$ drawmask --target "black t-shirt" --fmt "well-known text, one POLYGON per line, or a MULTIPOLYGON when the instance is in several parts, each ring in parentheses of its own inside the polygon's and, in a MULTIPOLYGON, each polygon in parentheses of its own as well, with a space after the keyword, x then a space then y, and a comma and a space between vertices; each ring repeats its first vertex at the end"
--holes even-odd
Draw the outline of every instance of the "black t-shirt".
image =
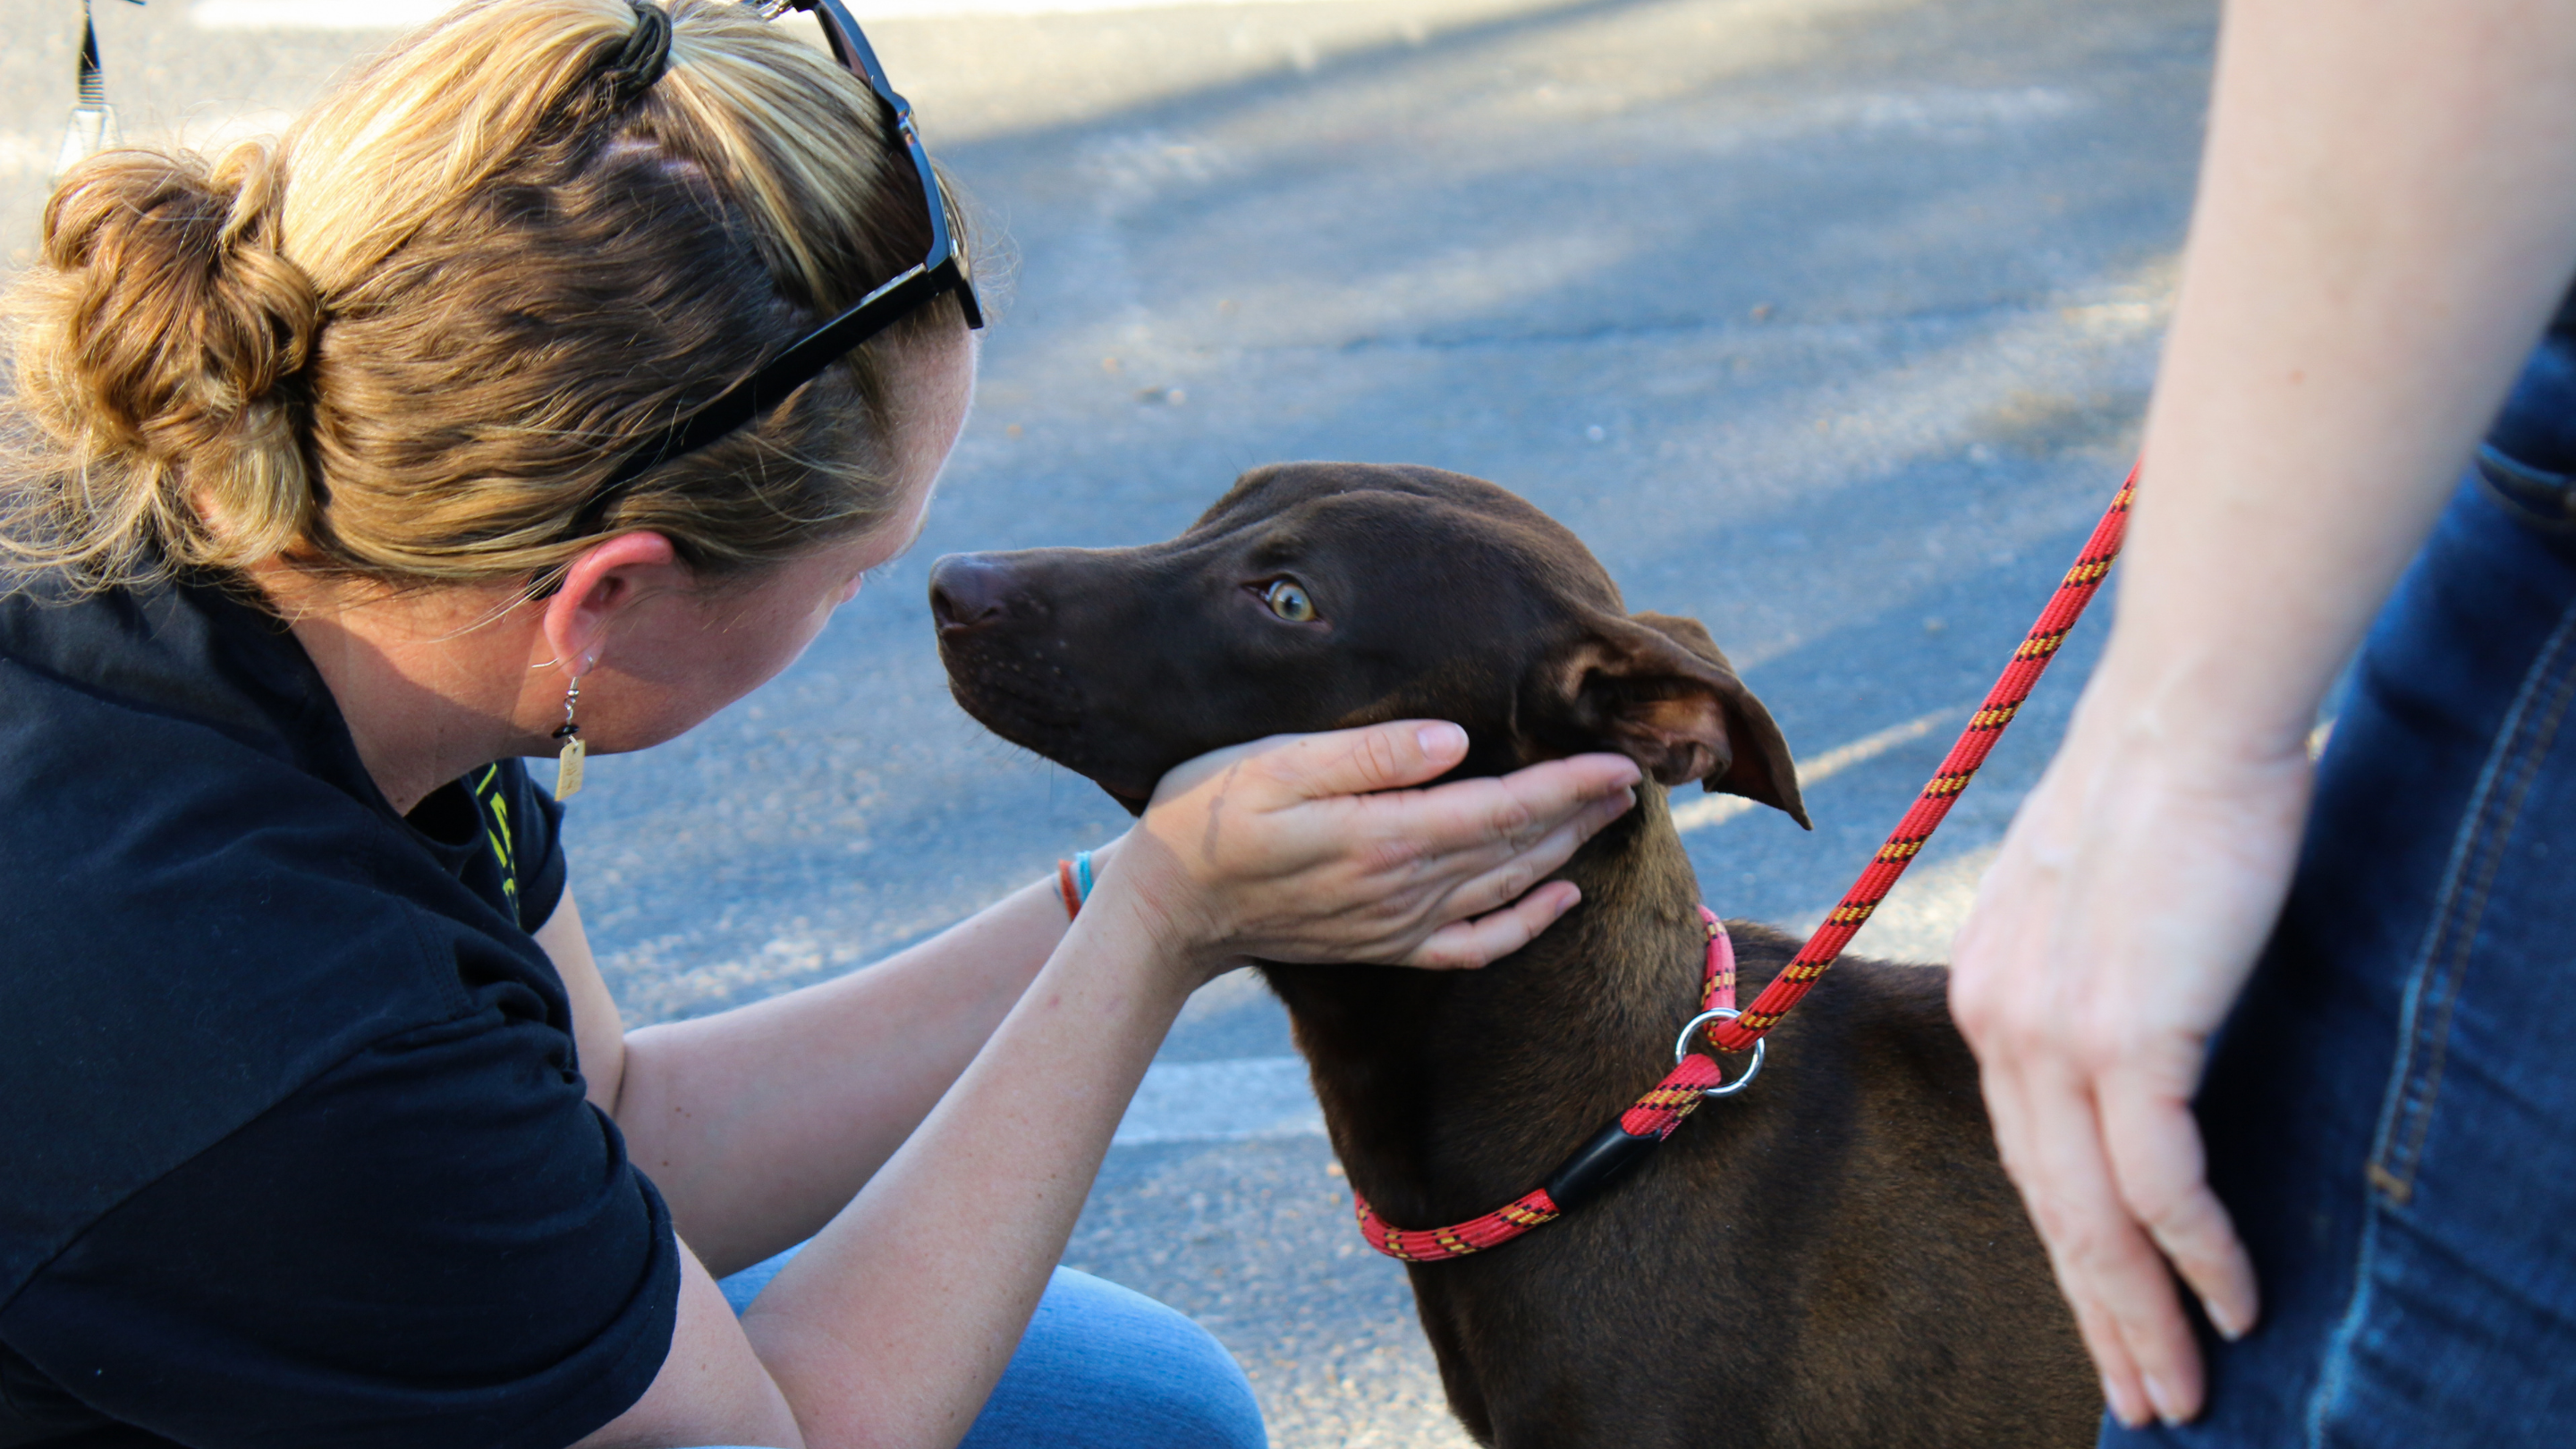
POLYGON ((532 937, 564 890, 557 813, 513 759, 469 774, 401 819, 372 784, 321 677, 284 627, 214 587, 179 586, 64 603, 0 598, 0 1446, 204 1446, 560 1449, 640 1399, 669 1350, 678 1288, 678 1253, 666 1209, 607 1118, 585 1103, 563 984, 532 937))

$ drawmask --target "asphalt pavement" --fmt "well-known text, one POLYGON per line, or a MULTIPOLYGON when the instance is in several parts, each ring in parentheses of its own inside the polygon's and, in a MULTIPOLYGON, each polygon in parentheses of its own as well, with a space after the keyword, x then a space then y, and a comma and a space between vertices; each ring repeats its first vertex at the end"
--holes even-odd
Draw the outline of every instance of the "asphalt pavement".
MULTIPOLYGON (((1120 8, 1100 0, 888 1, 859 10, 937 153, 973 199, 995 299, 979 401, 919 548, 877 574, 801 663, 688 737, 638 756, 595 760, 569 830, 584 915, 631 1021, 697 1015, 854 969, 995 899, 1125 821, 1093 788, 987 736, 947 700, 922 593, 929 560, 948 550, 1149 541, 1179 531, 1245 467, 1294 457, 1423 462, 1486 476, 1523 493, 1583 535, 1639 608, 1701 618, 1779 719, 1810 774, 1811 835, 1772 814, 1693 807, 1687 837, 1709 902, 1725 914, 1804 924, 1823 913, 1906 805, 2071 558, 2133 453, 2186 215, 2214 27, 2215 0, 1386 0, 1120 8)), ((1362 1249, 1277 1006, 1249 978, 1227 977, 1192 1003, 1108 1160, 1068 1260, 1173 1302, 1209 1324, 1248 1365, 1281 1446, 1464 1444, 1446 1415, 1400 1269, 1362 1249)), ((129 135, 215 141, 274 128, 420 0, 155 0, 145 9, 99 0, 109 88, 129 135)), ((1982 864, 2060 730, 2103 631, 2091 619, 1858 951, 1937 961, 1982 864)), ((69 102, 79 8, 67 0, 0 0, 0 250, 24 262, 69 102)))

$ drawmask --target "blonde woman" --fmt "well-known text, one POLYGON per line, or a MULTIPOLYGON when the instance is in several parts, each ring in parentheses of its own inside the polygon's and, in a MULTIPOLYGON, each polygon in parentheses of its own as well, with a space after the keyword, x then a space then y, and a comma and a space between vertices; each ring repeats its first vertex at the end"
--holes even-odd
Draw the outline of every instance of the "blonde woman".
POLYGON ((48 206, 41 258, 17 284, 12 457, 0 527, 13 575, 0 630, 0 1443, 111 1446, 1254 1444, 1262 1430, 1238 1369, 1178 1314, 1053 1267, 1123 1106, 1187 992, 1241 955, 1469 967, 1514 949, 1576 902, 1548 872, 1629 802, 1633 766, 1598 756, 1419 791, 1464 753, 1455 727, 1415 721, 1249 747, 1176 770, 1131 833, 1099 857, 1098 887, 1071 922, 1048 881, 869 971, 718 1017, 624 1033, 584 938, 551 803, 532 789, 520 757, 642 748, 682 732, 776 673, 914 532, 969 401, 979 314, 934 176, 847 16, 820 0, 839 63, 754 9, 699 0, 487 0, 398 45, 267 148, 223 157, 111 152, 68 174, 48 206), (738 1317, 717 1280, 764 1262, 772 1276, 738 1317))

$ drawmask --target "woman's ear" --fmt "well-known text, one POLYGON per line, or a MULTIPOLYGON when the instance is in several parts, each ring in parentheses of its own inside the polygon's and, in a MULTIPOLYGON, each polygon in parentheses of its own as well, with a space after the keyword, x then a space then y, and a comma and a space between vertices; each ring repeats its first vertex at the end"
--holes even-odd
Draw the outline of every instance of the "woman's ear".
POLYGON ((693 576, 668 539, 657 532, 630 532, 611 537, 575 556, 557 590, 542 601, 542 633, 552 658, 576 666, 567 672, 577 676, 606 651, 611 633, 621 616, 642 599, 688 586, 693 576))
POLYGON ((1536 705, 1588 747, 1628 754, 1646 773, 1667 786, 1698 778, 1707 791, 1731 793, 1778 808, 1809 829, 1792 758, 1781 732, 1759 700, 1745 687, 1705 629, 1696 620, 1652 613, 1600 615, 1584 637, 1543 666, 1536 705))

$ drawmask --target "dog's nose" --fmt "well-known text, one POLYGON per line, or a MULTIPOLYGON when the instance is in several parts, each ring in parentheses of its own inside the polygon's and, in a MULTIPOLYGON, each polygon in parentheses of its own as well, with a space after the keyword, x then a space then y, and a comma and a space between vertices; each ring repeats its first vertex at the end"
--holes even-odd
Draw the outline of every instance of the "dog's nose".
POLYGON ((1009 571, 981 554, 954 554, 937 559, 929 578, 930 603, 937 627, 944 632, 967 629, 1004 614, 1009 571))

